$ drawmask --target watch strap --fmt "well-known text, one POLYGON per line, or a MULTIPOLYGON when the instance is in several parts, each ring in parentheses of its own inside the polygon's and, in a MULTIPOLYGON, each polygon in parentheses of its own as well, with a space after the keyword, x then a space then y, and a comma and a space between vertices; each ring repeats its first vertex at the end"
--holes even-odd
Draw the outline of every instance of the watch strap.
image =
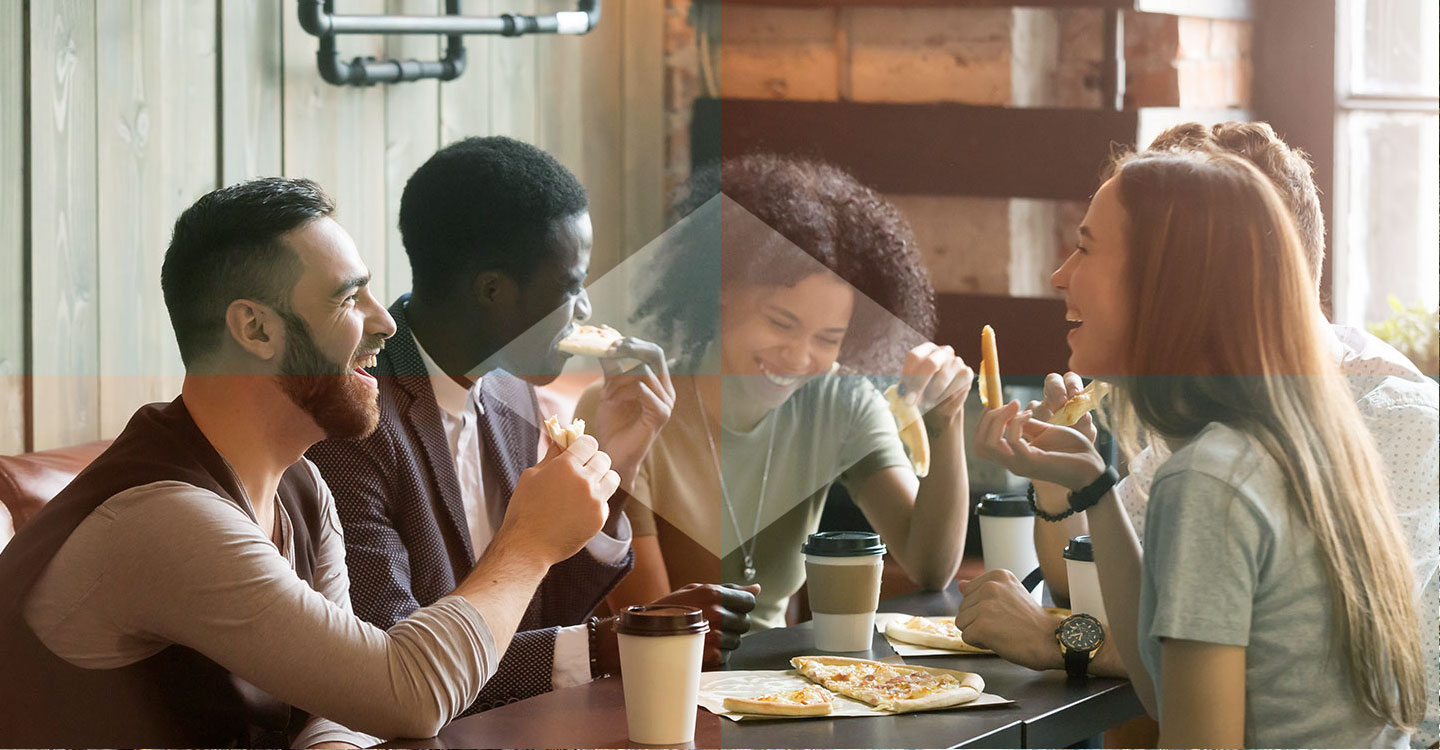
POLYGON ((1086 677, 1091 657, 1091 651, 1071 649, 1062 643, 1062 650, 1066 672, 1070 677, 1081 678, 1086 677))
POLYGON ((1118 472, 1111 466, 1106 466, 1105 471, 1093 482, 1080 490, 1070 493, 1068 497, 1071 512, 1082 512, 1097 504, 1119 481, 1118 472))

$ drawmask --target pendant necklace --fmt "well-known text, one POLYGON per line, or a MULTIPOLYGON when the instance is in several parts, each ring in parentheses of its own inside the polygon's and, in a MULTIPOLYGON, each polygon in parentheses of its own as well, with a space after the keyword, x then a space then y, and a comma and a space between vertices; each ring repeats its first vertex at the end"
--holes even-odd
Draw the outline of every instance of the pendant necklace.
POLYGON ((721 464, 720 456, 714 442, 711 426, 698 383, 693 383, 704 425, 706 438, 719 478, 722 495, 722 500, 740 544, 744 565, 743 574, 747 584, 755 582, 757 572, 755 567, 754 554, 765 501, 778 417, 772 423, 762 475, 759 497, 752 534, 746 545, 733 505, 730 500, 721 464))

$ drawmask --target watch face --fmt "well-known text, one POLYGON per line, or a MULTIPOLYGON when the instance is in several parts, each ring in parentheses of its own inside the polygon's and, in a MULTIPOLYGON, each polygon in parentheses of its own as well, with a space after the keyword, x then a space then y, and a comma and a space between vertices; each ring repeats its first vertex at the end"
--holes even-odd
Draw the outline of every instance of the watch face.
POLYGON ((1103 628, 1097 619, 1089 615, 1079 614, 1066 618, 1060 625, 1059 639, 1068 649, 1080 651, 1090 651, 1097 648, 1103 641, 1103 628))

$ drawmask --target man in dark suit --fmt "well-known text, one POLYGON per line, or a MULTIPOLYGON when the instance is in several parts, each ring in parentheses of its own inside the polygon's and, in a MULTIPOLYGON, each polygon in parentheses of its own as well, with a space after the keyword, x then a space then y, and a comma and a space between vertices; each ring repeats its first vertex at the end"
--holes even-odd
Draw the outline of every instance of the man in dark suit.
MULTIPOLYGON (((586 192, 573 175, 544 151, 506 137, 470 138, 440 150, 410 178, 402 198, 399 225, 412 268, 413 290, 390 306, 398 330, 372 368, 380 383, 380 426, 362 441, 325 441, 308 452, 334 491, 345 535, 353 606, 358 615, 384 628, 452 590, 489 543, 514 489, 538 458, 541 413, 532 384, 553 381, 568 358, 555 345, 591 312, 584 286, 593 241, 586 192)), ((498 671, 469 711, 477 711, 620 671, 613 618, 599 621, 589 613, 633 565, 628 522, 621 511, 626 495, 617 491, 606 526, 579 554, 553 567, 538 590, 498 671)), ((675 398, 662 351, 652 343, 626 338, 615 352, 644 365, 626 375, 606 361, 607 394, 591 429, 627 485, 669 414, 675 398)), ((660 600, 703 608, 712 625, 705 659, 712 665, 738 644, 753 606, 753 591, 696 584, 660 600)))

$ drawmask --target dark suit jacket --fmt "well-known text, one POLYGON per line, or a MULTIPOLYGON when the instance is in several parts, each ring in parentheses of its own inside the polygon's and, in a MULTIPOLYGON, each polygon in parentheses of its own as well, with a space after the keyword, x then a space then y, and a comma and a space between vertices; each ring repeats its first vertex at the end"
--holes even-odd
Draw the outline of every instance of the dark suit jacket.
MULTIPOLYGON (((358 616, 384 629, 451 592, 472 569, 475 561, 454 462, 425 366, 408 325, 404 310, 407 294, 389 308, 398 328, 379 355, 374 372, 379 384, 380 422, 375 432, 364 440, 326 440, 308 451, 333 493, 345 535, 352 605, 358 616)), ((633 567, 633 551, 616 565, 602 564, 585 550, 551 568, 535 594, 498 669, 467 714, 550 691, 555 640, 560 626, 582 624, 608 591, 633 567)), ((537 462, 538 425, 534 424, 535 394, 527 383, 499 370, 483 377, 481 399, 485 414, 480 419, 487 471, 497 471, 507 503, 522 471, 537 462)))

